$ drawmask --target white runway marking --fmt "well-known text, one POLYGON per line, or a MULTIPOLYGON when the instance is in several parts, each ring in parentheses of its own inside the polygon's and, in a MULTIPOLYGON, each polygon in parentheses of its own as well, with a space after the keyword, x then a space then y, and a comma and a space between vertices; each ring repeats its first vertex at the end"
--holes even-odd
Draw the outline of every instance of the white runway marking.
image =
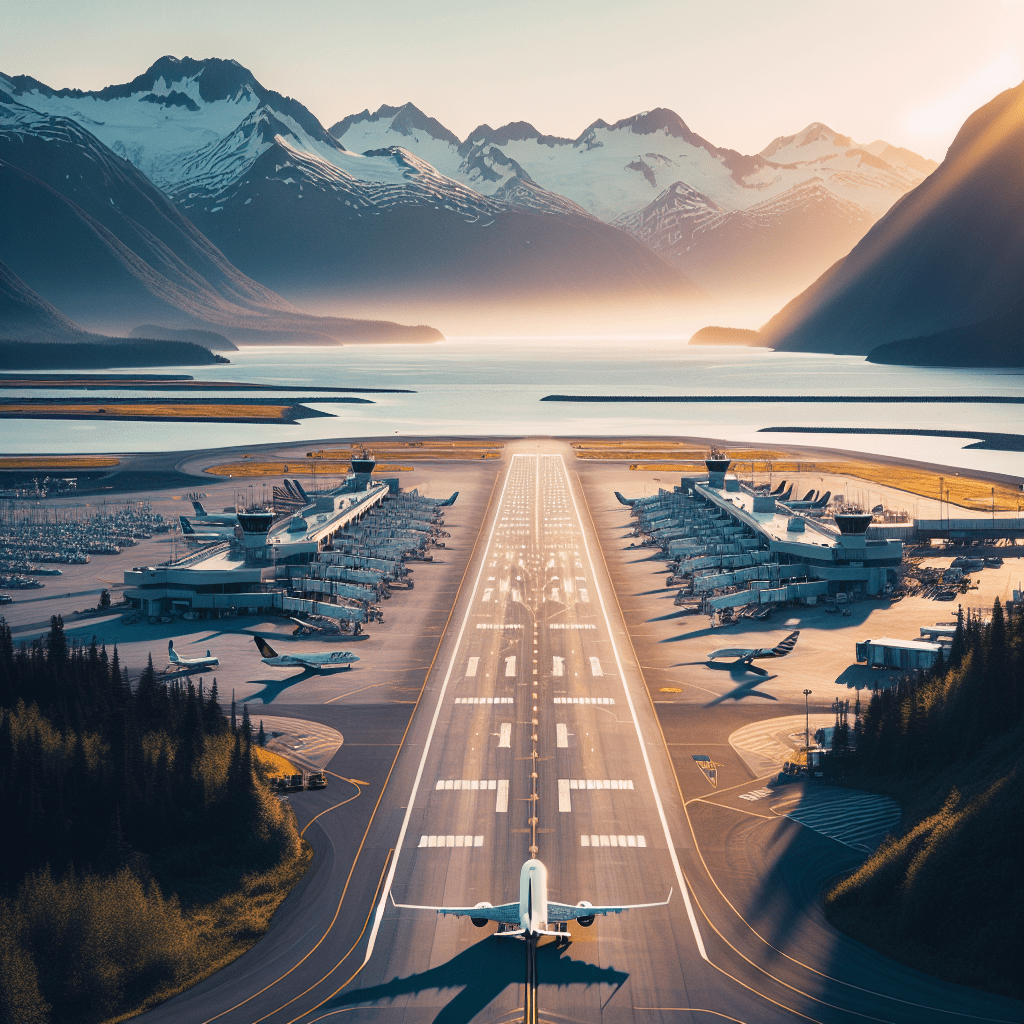
POLYGON ((558 806, 559 812, 571 812, 570 780, 566 779, 558 779, 557 785, 558 787, 558 806))
POLYGON ((489 588, 484 590, 482 598, 482 602, 489 602, 493 593, 493 588, 489 588))
POLYGON ((606 697, 600 698, 583 697, 581 698, 557 697, 552 699, 555 704, 562 704, 615 705, 615 699, 606 697))
POLYGON ((470 848, 483 846, 483 835, 421 835, 418 848, 470 848))
POLYGON ((573 592, 573 582, 571 578, 567 577, 562 579, 563 589, 567 596, 573 592))
POLYGON ((647 845, 645 835, 635 835, 583 834, 581 838, 581 847, 638 847, 645 848, 647 845))
POLYGON ((592 675, 595 677, 603 676, 603 671, 599 659, 596 657, 591 656, 589 659, 592 675))
POLYGON ((496 805, 495 809, 497 813, 506 813, 508 809, 509 791, 509 780, 499 780, 496 797, 496 805))
POLYGON ((568 748, 568 736, 566 723, 556 723, 556 746, 560 748, 568 748))
POLYGON ((514 697, 464 697, 462 698, 455 698, 454 703, 458 705, 504 704, 514 704, 514 697))
POLYGON ((739 798, 748 801, 754 801, 762 799, 772 794, 773 791, 767 788, 762 788, 744 794, 740 794, 739 798))
POLYGON ((553 659, 553 663, 552 674, 557 677, 562 677, 564 673, 564 657, 554 656, 553 659))
POLYGON ((505 658, 505 677, 514 677, 516 674, 516 656, 513 655, 505 658))
POLYGON ((453 779, 438 780, 435 787, 436 790, 470 790, 474 791, 483 790, 495 790, 499 780, 453 779))
POLYGON ((510 748, 511 732, 511 723, 501 723, 499 734, 499 748, 510 748))
POLYGON ((466 677, 474 677, 476 676, 479 663, 479 657, 472 657, 468 659, 467 666, 466 677))
POLYGON ((552 623, 548 625, 548 629, 591 629, 596 630, 596 624, 590 623, 552 623))
POLYGON ((633 780, 584 779, 568 779, 569 789, 588 790, 634 790, 633 780))
POLYGON ((587 588, 580 588, 579 593, 579 600, 582 602, 589 603, 589 596, 587 588))
POLYGON ((486 630, 520 629, 524 628, 523 624, 484 623, 477 623, 475 628, 486 630))
POLYGON ((559 588, 552 588, 552 601, 559 601, 560 599, 559 592, 559 588))

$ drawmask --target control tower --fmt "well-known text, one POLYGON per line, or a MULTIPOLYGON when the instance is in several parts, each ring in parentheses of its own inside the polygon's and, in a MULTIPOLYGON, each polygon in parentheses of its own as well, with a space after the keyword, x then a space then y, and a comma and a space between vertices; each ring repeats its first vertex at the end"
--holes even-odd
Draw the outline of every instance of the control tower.
POLYGON ((269 560, 268 549, 268 534, 273 522, 273 512, 266 508, 254 506, 236 514, 242 533, 242 542, 245 554, 245 560, 247 564, 261 563, 269 560))
POLYGON ((708 472, 708 485, 713 488, 721 490, 726 489, 726 476, 732 460, 723 453, 713 449, 705 461, 708 472))
POLYGON ((345 491, 364 491, 369 487, 372 481, 372 474, 376 464, 376 458, 364 448, 358 454, 354 454, 351 458, 351 474, 346 480, 345 491))

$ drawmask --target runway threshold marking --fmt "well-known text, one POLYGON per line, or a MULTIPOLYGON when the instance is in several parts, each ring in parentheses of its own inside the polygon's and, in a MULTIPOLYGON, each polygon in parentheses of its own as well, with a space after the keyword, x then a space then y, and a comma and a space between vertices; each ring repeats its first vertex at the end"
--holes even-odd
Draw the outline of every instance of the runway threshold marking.
MULTIPOLYGON (((651 786, 653 796, 667 844, 667 849, 683 898, 690 926, 699 952, 703 960, 710 963, 692 906, 688 888, 681 869, 656 781, 634 704, 626 682, 625 672, 601 587, 594 581, 594 586, 611 645, 620 680, 639 743, 642 756, 651 786)), ((559 454, 558 458, 562 465, 577 521, 580 525, 582 544, 592 568, 597 568, 590 550, 576 497, 563 458, 559 454)), ((596 535, 596 527, 591 519, 591 525, 596 535)))

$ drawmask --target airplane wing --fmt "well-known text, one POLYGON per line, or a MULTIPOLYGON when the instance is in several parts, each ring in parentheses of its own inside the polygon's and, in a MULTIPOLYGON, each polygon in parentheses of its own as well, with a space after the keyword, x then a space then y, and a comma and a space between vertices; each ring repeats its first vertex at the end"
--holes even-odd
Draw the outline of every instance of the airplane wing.
POLYGON ((485 919, 501 923, 518 925, 520 921, 520 906, 519 902, 491 907, 445 907, 414 905, 398 904, 391 895, 393 906, 399 909, 431 910, 443 915, 461 916, 485 919))
POLYGON ((665 901, 652 903, 617 906, 574 906, 548 901, 548 922, 562 922, 590 916, 613 914, 617 914, 627 910, 644 909, 665 906, 670 902, 673 891, 671 888, 668 897, 665 901))
POLYGON ((712 652, 708 657, 710 659, 726 657, 745 658, 749 657, 757 652, 753 649, 722 649, 712 652))

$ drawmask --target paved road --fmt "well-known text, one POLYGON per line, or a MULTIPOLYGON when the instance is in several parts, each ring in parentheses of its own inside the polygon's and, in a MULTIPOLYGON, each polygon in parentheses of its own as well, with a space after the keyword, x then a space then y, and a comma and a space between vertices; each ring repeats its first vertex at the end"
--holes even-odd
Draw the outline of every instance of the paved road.
MULTIPOLYGON (((457 918, 395 908, 391 901, 454 906, 516 899, 520 866, 533 852, 548 865, 551 898, 565 902, 647 902, 673 894, 669 907, 601 919, 589 930, 573 925, 571 944, 543 943, 536 956, 542 1021, 910 1021, 1019 1020, 1021 1005, 935 982, 839 937, 807 907, 822 879, 836 869, 835 842, 785 817, 769 817, 738 797, 758 787, 744 781, 734 805, 706 802, 707 777, 695 769, 679 783, 613 594, 582 490, 559 454, 511 454, 424 693, 404 742, 387 722, 373 724, 381 750, 403 745, 365 838, 330 807, 344 796, 334 790, 295 802, 302 821, 327 810, 306 833, 318 850, 316 865, 281 910, 267 938, 229 969, 147 1017, 154 1021, 307 1023, 320 1020, 505 1021, 523 1017, 524 945, 457 918)), ((347 741, 330 767, 349 778, 347 741)), ((699 725, 705 738, 721 728, 709 709, 699 725)), ((324 719, 354 711, 336 706, 323 709, 324 719)), ((371 770, 383 775, 389 759, 383 755, 371 770)), ((860 853, 841 847, 851 866, 860 853)))

